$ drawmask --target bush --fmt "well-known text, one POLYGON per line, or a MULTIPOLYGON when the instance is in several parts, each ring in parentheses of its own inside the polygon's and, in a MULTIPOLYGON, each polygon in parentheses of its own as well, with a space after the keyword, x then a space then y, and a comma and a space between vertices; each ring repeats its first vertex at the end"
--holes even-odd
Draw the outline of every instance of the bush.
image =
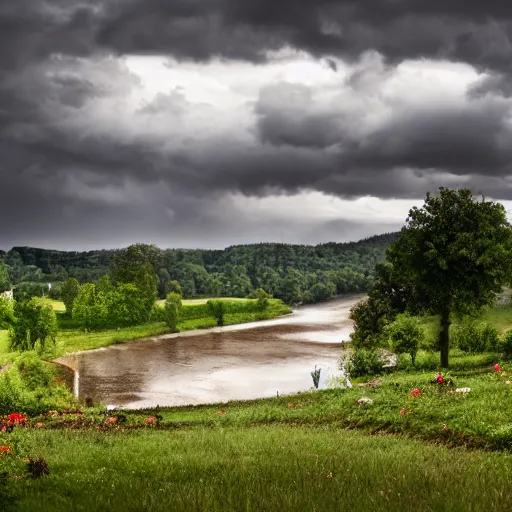
POLYGON ((16 358, 13 364, 7 370, 0 374, 0 416, 6 415, 16 411, 26 413, 30 415, 36 415, 54 409, 68 408, 74 404, 74 400, 70 391, 62 384, 58 383, 56 369, 49 363, 45 363, 33 352, 28 352, 16 358))
POLYGON ((182 309, 182 296, 176 293, 171 292, 167 296, 165 303, 163 316, 164 320, 172 331, 178 331, 177 327, 179 322, 182 309))
POLYGON ((452 334, 452 340, 455 346, 457 346, 463 351, 471 353, 482 353, 486 351, 494 352, 500 349, 499 331, 490 325, 485 323, 478 323, 473 320, 466 320, 453 327, 452 334))
POLYGON ((393 323, 387 327, 386 331, 392 344, 392 348, 396 353, 401 354, 406 353, 410 355, 412 364, 414 365, 419 346, 425 338, 425 332, 418 319, 407 314, 399 314, 393 323))
POLYGON ((55 313, 51 306, 42 304, 36 297, 28 301, 15 303, 14 310, 15 319, 9 334, 10 349, 24 351, 37 349, 40 353, 44 352, 48 342, 55 343, 57 332, 57 321, 55 313))
POLYGON ((500 350, 506 358, 512 358, 512 330, 511 330, 506 333, 500 343, 500 350))
POLYGON ((361 348, 356 350, 350 359, 345 368, 346 373, 352 378, 360 377, 370 375, 376 375, 382 373, 383 369, 384 363, 378 351, 361 348))
POLYGON ((224 301, 214 300, 208 300, 207 305, 211 315, 215 317, 218 326, 224 326, 224 316, 226 313, 226 305, 224 301))
POLYGON ((61 294, 62 299, 65 305, 67 315, 70 317, 72 316, 74 302, 78 296, 80 289, 80 285, 76 278, 71 278, 66 281, 62 287, 61 294))

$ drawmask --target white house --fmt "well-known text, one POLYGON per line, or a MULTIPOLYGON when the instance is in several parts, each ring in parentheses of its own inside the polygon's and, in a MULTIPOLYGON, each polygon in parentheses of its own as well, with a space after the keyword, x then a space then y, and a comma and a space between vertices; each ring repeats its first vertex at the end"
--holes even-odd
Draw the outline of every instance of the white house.
POLYGON ((5 298, 9 300, 13 300, 13 291, 11 288, 11 290, 3 292, 0 292, 0 296, 1 298, 5 298))

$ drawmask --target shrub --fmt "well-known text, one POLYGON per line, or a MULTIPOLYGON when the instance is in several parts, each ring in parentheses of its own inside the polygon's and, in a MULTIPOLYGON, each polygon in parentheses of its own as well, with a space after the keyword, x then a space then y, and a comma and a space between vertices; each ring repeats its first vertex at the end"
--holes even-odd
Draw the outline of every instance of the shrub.
POLYGON ((506 333, 500 343, 500 350, 506 358, 512 358, 512 330, 511 330, 506 333))
POLYGON ((224 326, 224 316, 226 312, 226 306, 223 301, 215 300, 209 300, 207 303, 210 313, 215 317, 218 326, 224 326))
POLYGON ((495 351, 499 350, 500 343, 498 331, 491 325, 483 323, 478 323, 473 320, 466 319, 459 324, 453 327, 452 335, 452 339, 455 345, 459 347, 463 351, 471 353, 482 353, 486 351, 495 351))
POLYGON ((48 342, 55 343, 57 332, 57 321, 55 313, 51 306, 42 304, 36 297, 28 301, 15 303, 14 310, 15 319, 9 334, 10 349, 24 351, 37 349, 40 353, 44 352, 48 342))
POLYGON ((413 366, 420 343, 425 339, 425 332, 418 319, 407 314, 399 314, 393 323, 387 327, 386 331, 392 344, 393 350, 399 354, 406 353, 410 355, 413 366))
POLYGON ((73 310, 73 306, 78 295, 80 290, 80 285, 76 278, 71 278, 66 281, 62 287, 61 296, 66 308, 66 314, 71 317, 73 310))
POLYGON ((350 359, 345 368, 346 373, 352 378, 370 375, 382 374, 384 363, 378 351, 361 348, 356 350, 350 359))
POLYGON ((163 316, 164 320, 172 331, 176 331, 179 329, 177 327, 179 322, 182 309, 182 296, 176 293, 171 292, 167 296, 164 307, 163 312, 163 316))

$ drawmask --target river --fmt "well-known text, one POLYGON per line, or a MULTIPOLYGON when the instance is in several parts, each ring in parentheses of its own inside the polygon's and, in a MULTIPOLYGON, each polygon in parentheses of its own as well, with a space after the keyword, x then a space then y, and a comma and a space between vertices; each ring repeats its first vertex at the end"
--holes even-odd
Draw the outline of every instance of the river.
POLYGON ((348 340, 352 325, 348 317, 351 306, 362 298, 353 296, 299 308, 291 315, 271 320, 212 329, 159 336, 91 351, 70 354, 58 360, 78 370, 79 396, 123 408, 137 408, 222 402, 231 400, 270 397, 309 389, 314 385, 310 374, 316 366, 321 369, 320 388, 327 387, 331 377, 339 375, 338 362, 343 347, 342 340, 348 340))

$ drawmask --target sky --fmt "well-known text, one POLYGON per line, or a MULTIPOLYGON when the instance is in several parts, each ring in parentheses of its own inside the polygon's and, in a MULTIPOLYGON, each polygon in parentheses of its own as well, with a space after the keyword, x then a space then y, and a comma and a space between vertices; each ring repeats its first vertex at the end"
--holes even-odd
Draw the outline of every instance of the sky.
POLYGON ((21 0, 0 3, 0 249, 23 245, 69 250, 123 247, 135 242, 154 243, 161 247, 220 248, 242 243, 277 242, 309 244, 349 241, 400 229, 411 207, 422 205, 426 192, 435 192, 439 186, 470 188, 475 194, 500 201, 512 212, 512 3, 499 0, 200 0, 21 0))

